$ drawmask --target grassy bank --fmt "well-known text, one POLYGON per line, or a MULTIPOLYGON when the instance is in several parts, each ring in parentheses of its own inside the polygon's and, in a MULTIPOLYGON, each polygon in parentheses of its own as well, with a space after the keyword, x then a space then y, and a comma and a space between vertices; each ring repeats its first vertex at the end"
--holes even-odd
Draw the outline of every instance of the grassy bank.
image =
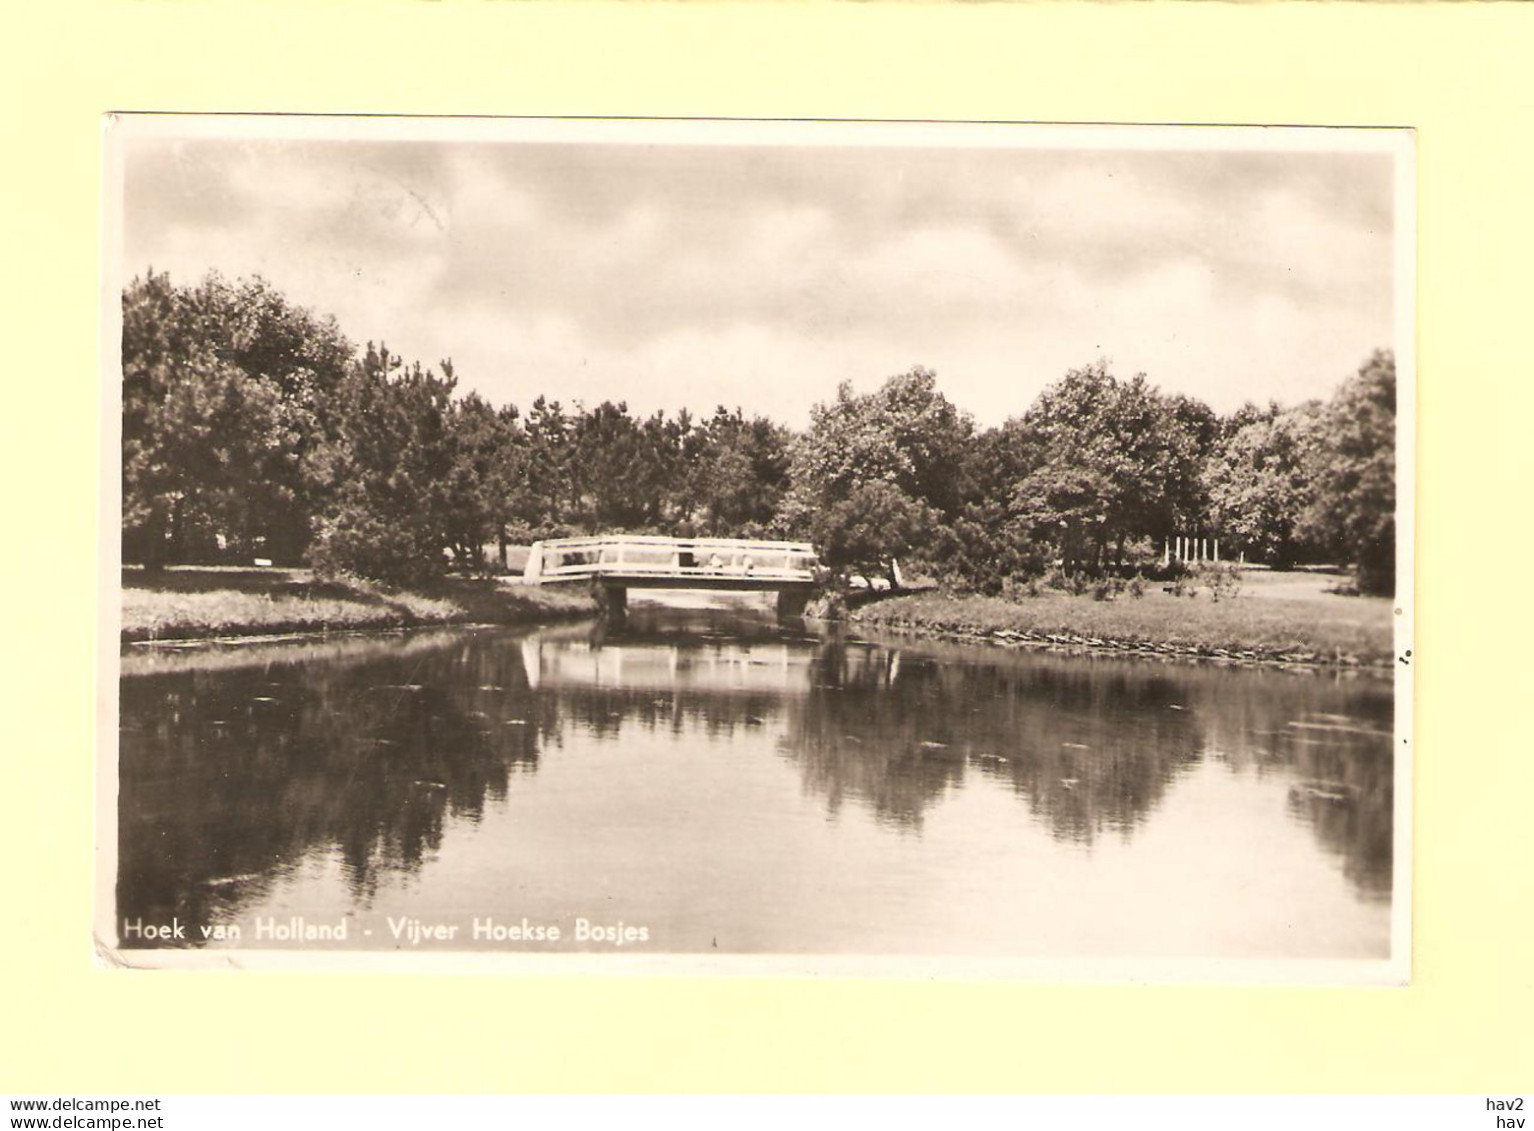
POLYGON ((865 625, 1014 644, 1023 643, 1268 662, 1336 664, 1346 666, 1390 666, 1393 662, 1393 607, 1388 599, 1344 596, 1329 591, 1338 580, 1325 574, 1249 573, 1238 595, 1213 601, 1206 590, 1189 599, 1152 585, 1140 599, 1124 594, 1106 602, 1049 590, 1037 596, 1009 599, 930 592, 889 597, 850 612, 850 619, 865 625))
POLYGON ((132 568, 122 573, 122 641, 128 642, 342 631, 463 623, 522 624, 591 614, 596 610, 587 591, 523 586, 494 579, 445 579, 427 588, 411 591, 388 589, 357 580, 320 581, 304 570, 174 568, 153 576, 132 568))

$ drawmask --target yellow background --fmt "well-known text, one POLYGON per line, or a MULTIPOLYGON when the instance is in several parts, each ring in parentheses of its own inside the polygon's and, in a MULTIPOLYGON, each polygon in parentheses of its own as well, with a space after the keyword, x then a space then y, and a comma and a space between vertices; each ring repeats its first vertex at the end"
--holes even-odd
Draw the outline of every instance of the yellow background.
POLYGON ((1529 78, 1534 8, 1494 5, 705 5, 325 2, 228 4, 66 0, 8 7, 0 18, 0 287, 5 382, 0 439, 6 498, 3 782, 0 786, 0 1092, 536 1090, 1517 1091, 1534 1081, 1534 891, 1529 810, 1534 793, 1534 672, 1525 645, 1531 439, 1530 305, 1534 295, 1534 82, 1529 78), (1410 989, 1167 988, 928 982, 713 981, 127 972, 98 967, 90 956, 101 113, 131 109, 449 114, 752 116, 1415 125, 1420 182, 1415 971, 1410 989))

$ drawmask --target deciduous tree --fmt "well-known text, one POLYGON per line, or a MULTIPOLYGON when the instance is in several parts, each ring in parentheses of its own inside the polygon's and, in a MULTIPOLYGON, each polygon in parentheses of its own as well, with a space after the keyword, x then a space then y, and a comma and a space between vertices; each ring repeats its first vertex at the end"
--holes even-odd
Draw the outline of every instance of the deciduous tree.
POLYGON ((1273 415, 1262 414, 1229 435, 1207 462, 1203 479, 1213 526, 1230 540, 1231 549, 1240 548, 1254 559, 1281 568, 1290 568, 1312 548, 1303 531, 1303 519, 1314 498, 1311 479, 1316 435, 1322 413, 1321 403, 1312 401, 1273 415))
POLYGON ((920 367, 888 379, 878 391, 858 396, 847 382, 839 387, 835 400, 813 406, 810 430, 794 445, 790 476, 792 485, 783 510, 790 526, 805 526, 814 514, 851 497, 860 488, 877 482, 893 486, 910 501, 932 507, 945 516, 957 511, 964 497, 958 474, 965 450, 973 434, 973 421, 937 390, 934 372, 920 367))
POLYGON ((1066 569, 1100 569, 1110 561, 1121 561, 1127 541, 1140 537, 1159 537, 1198 517, 1199 437, 1174 407, 1142 375, 1120 382, 1102 361, 1072 372, 1044 391, 1025 415, 1021 424, 1041 454, 1039 465, 1013 490, 1013 513, 1028 523, 1036 536, 1054 543, 1066 569))
POLYGON ((1312 536, 1338 547, 1355 569, 1359 590, 1371 593, 1391 593, 1395 578, 1396 445, 1396 370, 1392 351, 1377 351, 1340 388, 1322 413, 1312 456, 1313 501, 1306 514, 1304 527, 1312 536))

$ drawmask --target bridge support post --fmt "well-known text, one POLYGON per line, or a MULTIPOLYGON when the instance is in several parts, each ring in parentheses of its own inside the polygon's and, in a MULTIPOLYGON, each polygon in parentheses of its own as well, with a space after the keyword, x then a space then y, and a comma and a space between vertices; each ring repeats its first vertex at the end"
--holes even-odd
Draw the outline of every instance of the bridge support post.
POLYGON ((619 621, 626 617, 627 607, 627 588, 620 586, 607 585, 598 581, 593 588, 600 615, 610 620, 619 621))
POLYGON ((780 589, 775 599, 778 620, 789 620, 803 617, 811 595, 809 589, 797 588, 780 589))

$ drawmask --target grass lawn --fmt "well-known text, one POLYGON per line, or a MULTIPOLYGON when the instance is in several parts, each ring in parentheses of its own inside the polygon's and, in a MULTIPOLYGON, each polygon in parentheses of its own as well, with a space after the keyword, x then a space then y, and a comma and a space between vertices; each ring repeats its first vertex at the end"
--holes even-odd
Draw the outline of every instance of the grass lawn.
POLYGON ((522 623, 593 614, 595 608, 586 590, 523 586, 496 579, 446 579, 420 591, 395 590, 359 581, 319 581, 305 570, 178 567, 152 577, 139 569, 125 568, 122 573, 122 638, 123 642, 351 630, 459 623, 522 623))
POLYGON ((1050 643, 1147 649, 1152 651, 1260 659, 1390 666, 1393 658, 1392 602, 1385 598, 1345 596, 1330 591, 1342 581, 1335 575, 1307 572, 1247 571, 1239 595, 1213 601, 1206 589, 1192 597, 1172 595, 1153 583, 1140 599, 1124 594, 1106 602, 1049 590, 1036 597, 1010 599, 927 592, 893 597, 868 604, 851 615, 860 623, 957 635, 1045 641, 1050 643))

